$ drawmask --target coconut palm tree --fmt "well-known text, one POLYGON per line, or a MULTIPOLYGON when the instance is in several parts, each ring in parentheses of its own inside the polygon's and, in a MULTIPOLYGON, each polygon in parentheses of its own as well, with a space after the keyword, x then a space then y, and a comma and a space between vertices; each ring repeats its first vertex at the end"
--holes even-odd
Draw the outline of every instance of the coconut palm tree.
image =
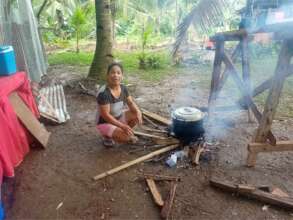
POLYGON ((105 79, 106 70, 108 65, 113 62, 112 47, 113 42, 112 41, 111 15, 110 10, 110 0, 95 0, 96 20, 96 47, 94 57, 90 69, 88 77, 98 80, 102 80, 105 79))
POLYGON ((186 37, 188 29, 192 24, 198 30, 208 33, 208 29, 212 26, 219 25, 220 22, 224 20, 224 14, 225 10, 229 10, 231 5, 232 0, 199 0, 193 7, 189 13, 184 17, 182 21, 177 27, 176 33, 176 38, 173 49, 172 53, 173 57, 177 54, 179 47, 186 37))

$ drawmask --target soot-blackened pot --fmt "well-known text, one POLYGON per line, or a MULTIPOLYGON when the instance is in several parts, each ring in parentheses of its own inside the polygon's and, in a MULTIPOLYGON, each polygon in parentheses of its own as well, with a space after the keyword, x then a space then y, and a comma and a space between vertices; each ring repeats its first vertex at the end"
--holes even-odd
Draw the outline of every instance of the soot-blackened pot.
POLYGON ((203 136, 204 132, 203 122, 204 120, 204 113, 199 110, 200 109, 189 107, 181 107, 172 112, 172 123, 171 130, 174 135, 179 139, 185 142, 187 142, 194 141, 203 136))

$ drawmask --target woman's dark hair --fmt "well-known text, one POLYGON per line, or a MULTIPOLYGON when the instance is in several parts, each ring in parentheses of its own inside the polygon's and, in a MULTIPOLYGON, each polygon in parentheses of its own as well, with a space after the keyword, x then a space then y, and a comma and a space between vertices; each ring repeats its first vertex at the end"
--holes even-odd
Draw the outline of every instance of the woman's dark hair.
POLYGON ((108 74, 109 74, 111 70, 114 66, 118 66, 121 70, 121 71, 123 75, 123 67, 120 63, 114 62, 112 63, 108 66, 107 73, 108 74))

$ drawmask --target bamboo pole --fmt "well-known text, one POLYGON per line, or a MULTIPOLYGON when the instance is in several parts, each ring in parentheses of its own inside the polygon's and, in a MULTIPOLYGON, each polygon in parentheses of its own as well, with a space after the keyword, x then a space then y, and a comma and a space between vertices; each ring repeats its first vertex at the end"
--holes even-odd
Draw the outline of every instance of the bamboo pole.
POLYGON ((153 152, 149 154, 145 155, 134 160, 126 163, 122 165, 105 172, 94 177, 93 178, 95 181, 111 175, 129 167, 144 161, 149 159, 153 157, 169 151, 176 149, 176 148, 180 146, 177 143, 176 145, 172 145, 161 149, 153 152))

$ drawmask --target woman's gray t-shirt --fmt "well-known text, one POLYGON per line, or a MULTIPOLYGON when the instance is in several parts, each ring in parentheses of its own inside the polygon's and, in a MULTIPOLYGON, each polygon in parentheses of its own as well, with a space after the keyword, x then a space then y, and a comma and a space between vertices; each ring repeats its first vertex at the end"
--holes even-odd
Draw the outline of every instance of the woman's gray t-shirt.
MULTIPOLYGON (((100 88, 97 95, 97 101, 98 105, 103 105, 110 104, 110 114, 117 119, 118 119, 122 116, 123 110, 124 105, 127 103, 127 98, 129 97, 129 93, 127 89, 124 85, 120 84, 121 89, 121 93, 119 97, 117 98, 113 96, 109 88, 105 85, 100 88)), ((97 124, 107 123, 106 122, 101 116, 98 107, 97 114, 97 118, 96 116, 97 124)))

